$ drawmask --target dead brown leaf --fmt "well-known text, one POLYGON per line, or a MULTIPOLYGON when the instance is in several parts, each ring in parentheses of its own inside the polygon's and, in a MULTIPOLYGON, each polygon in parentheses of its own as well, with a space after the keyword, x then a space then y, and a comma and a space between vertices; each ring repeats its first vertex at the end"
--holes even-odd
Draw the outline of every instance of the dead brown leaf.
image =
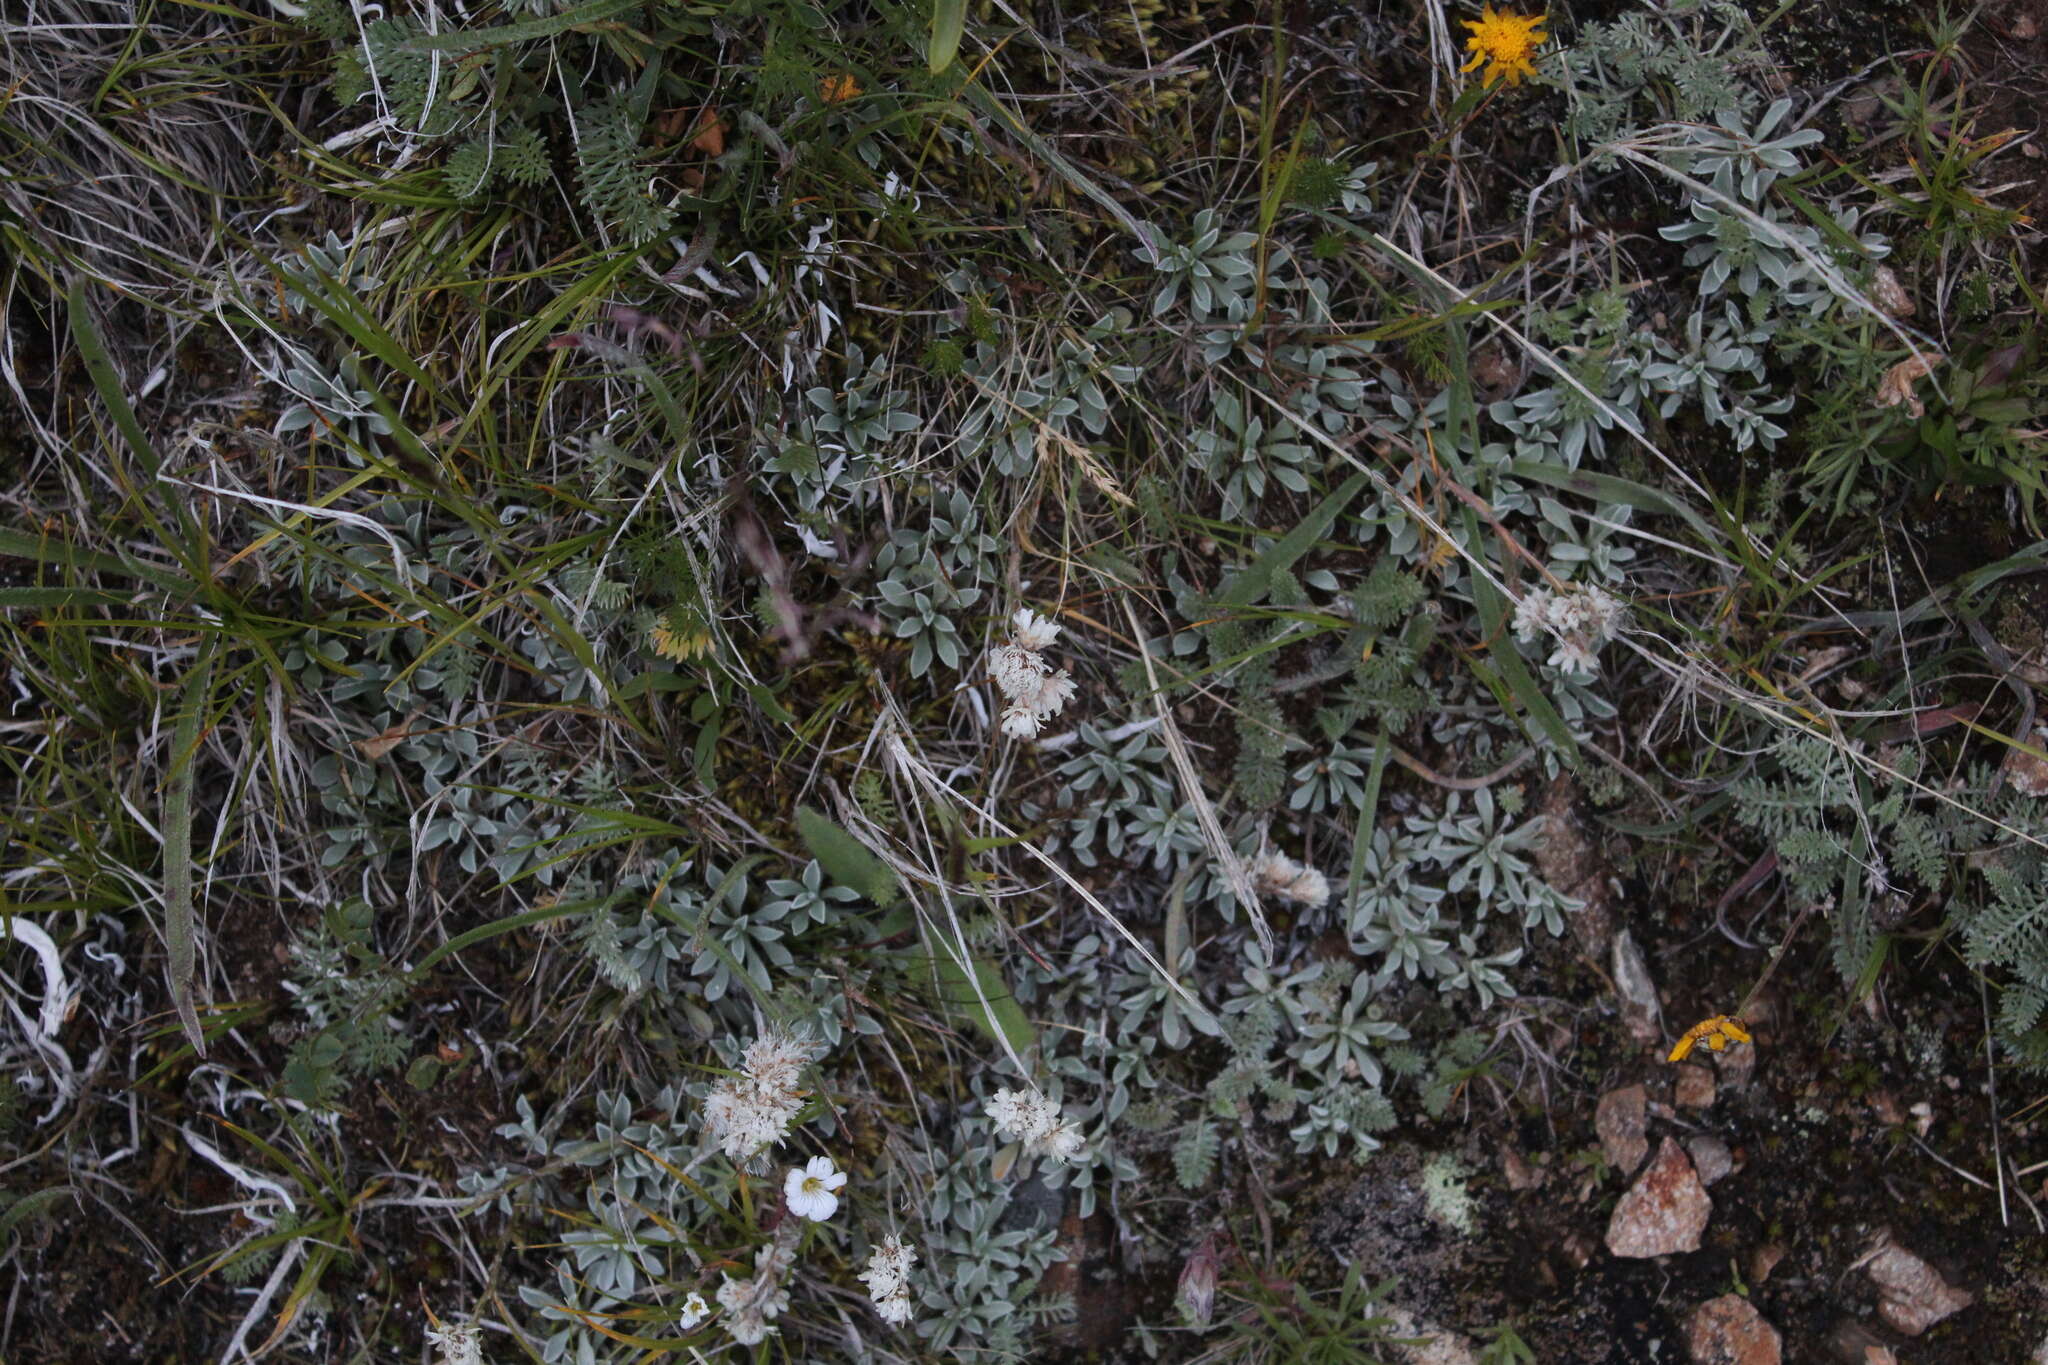
POLYGON ((725 137, 728 126, 714 109, 707 107, 702 112, 696 124, 688 147, 713 158, 721 156, 725 149, 725 137))
POLYGON ((378 735, 354 741, 366 758, 372 761, 380 760, 405 739, 409 736, 411 724, 423 714, 421 710, 416 709, 378 735))
POLYGON ((1914 390, 1915 381, 1931 373, 1935 365, 1946 358, 1938 352, 1928 352, 1908 358, 1891 367, 1882 378, 1874 398, 1874 406, 1887 407, 1905 404, 1913 418, 1924 416, 1925 409, 1914 390))

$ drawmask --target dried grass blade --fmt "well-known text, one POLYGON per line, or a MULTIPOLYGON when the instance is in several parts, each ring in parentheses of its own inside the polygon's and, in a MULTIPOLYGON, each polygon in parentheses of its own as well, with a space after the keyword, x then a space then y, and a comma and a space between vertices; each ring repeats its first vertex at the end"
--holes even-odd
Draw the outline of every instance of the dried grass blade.
POLYGON ((1145 634, 1127 597, 1122 603, 1146 670, 1149 689, 1160 723, 1160 730, 1185 796, 1195 813, 1198 825, 1211 854, 1221 867, 1239 903, 1244 906, 1263 950, 1270 956, 1274 948, 1271 929, 1250 878, 1224 833, 1167 706, 1145 639, 1145 634))

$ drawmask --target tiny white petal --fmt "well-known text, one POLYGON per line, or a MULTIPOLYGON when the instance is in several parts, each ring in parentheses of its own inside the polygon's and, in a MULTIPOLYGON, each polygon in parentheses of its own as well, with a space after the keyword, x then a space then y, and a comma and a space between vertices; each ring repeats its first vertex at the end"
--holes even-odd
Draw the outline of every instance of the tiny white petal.
POLYGON ((1001 725, 1004 734, 1016 739, 1028 739, 1036 736, 1040 729, 1040 717, 1034 709, 1021 703, 1014 703, 1003 711, 1001 725))
POLYGON ((1036 615, 1029 607, 1017 609, 1013 617, 1015 643, 1024 650, 1035 652, 1042 651, 1054 643, 1061 629, 1059 625, 1036 615))
POLYGON ((1513 629, 1517 639, 1523 642, 1532 642, 1548 623, 1554 599, 1548 589, 1535 587, 1528 590, 1518 601, 1513 623, 1513 629))
POLYGON ((790 1168, 785 1179, 785 1200, 791 1212, 814 1221, 826 1221, 836 1210, 839 1203, 838 1191, 847 1184, 847 1174, 837 1171, 830 1157, 812 1157, 804 1169, 790 1168))

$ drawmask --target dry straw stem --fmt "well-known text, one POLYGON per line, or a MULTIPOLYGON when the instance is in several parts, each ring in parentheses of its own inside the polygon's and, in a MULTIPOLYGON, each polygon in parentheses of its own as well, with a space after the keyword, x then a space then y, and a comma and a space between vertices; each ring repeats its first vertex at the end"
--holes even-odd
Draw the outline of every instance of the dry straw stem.
POLYGON ((1311 425, 1270 395, 1247 385, 1244 391, 1263 402, 1275 412, 1294 424, 1302 433, 1317 441, 1370 478, 1381 493, 1400 502, 1406 512, 1452 548, 1457 555, 1465 560, 1475 575, 1485 580, 1510 601, 1519 601, 1487 563, 1461 544, 1443 524, 1416 498, 1397 487, 1380 472, 1359 459, 1349 448, 1337 442, 1315 425, 1311 425))
MULTIPOLYGON (((1017 1068, 1019 1075, 1028 1078, 1033 1070, 1013 1044, 1006 1029, 997 1022, 1002 1018, 983 989, 980 974, 956 910, 953 892, 940 870, 944 862, 925 818, 925 802, 919 801, 909 803, 924 841, 928 868, 911 868, 885 850, 870 849, 881 853, 888 865, 897 872, 899 884, 922 918, 930 918, 916 890, 921 881, 933 887, 945 911, 948 933, 934 936, 974 993, 989 1028, 1017 1068)), ((898 735, 890 735, 890 753, 907 756, 908 751, 898 735)), ((917 767, 919 777, 930 769, 919 760, 917 767)), ((947 800, 942 794, 934 799, 947 800)), ((899 761, 906 771, 912 770, 899 761)))
POLYGON ((1590 155, 1614 154, 1642 166, 1651 167, 1702 197, 1713 201, 1744 221, 1749 228, 1793 253, 1809 266, 1836 297, 1861 309, 1875 318, 1906 347, 1916 361, 1926 365, 1931 385, 1946 403, 1948 397, 1930 371, 1938 359, 1929 360, 1918 342, 1895 319, 1856 289, 1833 265, 1744 204, 1712 186, 1645 154, 1639 148, 1663 146, 1692 131, 1685 125, 1664 125, 1650 131, 1661 135, 1661 140, 1642 138, 1615 141, 1595 149, 1590 155))
POLYGON ((1445 0, 1430 0, 1424 7, 1429 30, 1430 74, 1429 103, 1434 108, 1437 102, 1439 80, 1448 73, 1457 73, 1460 68, 1456 47, 1446 12, 1445 0))
MULTIPOLYGON (((1637 654, 1675 687, 1702 686, 1782 730, 1825 741, 1846 759, 1870 774, 1888 777, 2026 842, 2048 849, 2048 841, 2001 821, 1987 811, 1975 809, 1947 792, 1907 774, 1856 748, 1832 719, 1837 713, 1819 707, 1831 720, 1827 726, 1804 724, 1791 713, 1793 704, 1787 699, 1767 697, 1744 687, 1722 667, 1697 655, 1686 655, 1677 645, 1648 631, 1619 637, 1618 643, 1637 654), (1638 643, 1637 634, 1646 634, 1669 652, 1669 658, 1638 643)), ((1344 446, 1267 394, 1247 389, 1298 430, 1368 476, 1382 493, 1400 502, 1408 514, 1450 545, 1475 573, 1507 597, 1514 598, 1488 564, 1456 540, 1416 498, 1404 492, 1344 446)), ((1602 401, 1578 384, 1546 351, 1491 314, 1487 316, 1596 403, 1602 401)), ((1692 487, 1705 493, 1631 423, 1626 428, 1692 487)), ((1434 279, 1442 280, 1434 271, 1374 234, 1367 235, 1434 279)), ((1732 574, 1735 566, 1717 560, 1732 574)))
POLYGON ((1143 961, 1163 981, 1167 983, 1189 1010, 1207 1019, 1211 1015, 1207 1008, 1160 963, 1135 933, 1059 863, 988 810, 947 785, 907 745, 902 736, 909 730, 892 697, 888 702, 888 713, 894 722, 891 731, 883 737, 885 751, 898 769, 912 777, 936 799, 950 802, 970 810, 1052 872, 1061 881, 1137 951, 1143 961))
POLYGON ((1122 601, 1140 657, 1145 665, 1149 689, 1160 724, 1160 732, 1173 763, 1184 795, 1194 810, 1202 835, 1212 855, 1223 869, 1239 902, 1244 905, 1263 950, 1270 957, 1274 949, 1273 937, 1254 885, 1223 832, 1170 711, 1146 642, 1146 635, 1126 594, 1122 601))
MULTIPOLYGON (((1493 326, 1510 337, 1541 366, 1559 378, 1616 423, 1662 463, 1667 470, 1696 495, 1711 503, 1711 494, 1648 437, 1636 420, 1591 390, 1547 349, 1520 332, 1499 313, 1490 311, 1481 315, 1493 326)), ((1352 228, 1354 232, 1393 259, 1415 277, 1432 283, 1453 304, 1466 301, 1467 295, 1421 259, 1376 232, 1352 228)), ((1720 566, 1732 573, 1734 566, 1723 561, 1720 566)))

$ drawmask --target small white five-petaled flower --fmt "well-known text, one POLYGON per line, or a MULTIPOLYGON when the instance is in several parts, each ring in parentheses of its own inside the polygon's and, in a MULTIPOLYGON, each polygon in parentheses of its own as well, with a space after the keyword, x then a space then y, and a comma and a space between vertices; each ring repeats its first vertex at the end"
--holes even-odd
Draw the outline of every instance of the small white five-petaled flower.
POLYGON ((831 1157, 818 1156, 810 1159, 803 1169, 790 1168, 785 1179, 785 1200, 791 1212, 814 1221, 824 1221, 832 1216, 839 1204, 838 1192, 847 1184, 847 1174, 837 1171, 831 1157))
POLYGON ((682 1307, 677 1326, 681 1331, 688 1332, 700 1324, 710 1313, 709 1305, 700 1293, 693 1292, 688 1297, 682 1307))

